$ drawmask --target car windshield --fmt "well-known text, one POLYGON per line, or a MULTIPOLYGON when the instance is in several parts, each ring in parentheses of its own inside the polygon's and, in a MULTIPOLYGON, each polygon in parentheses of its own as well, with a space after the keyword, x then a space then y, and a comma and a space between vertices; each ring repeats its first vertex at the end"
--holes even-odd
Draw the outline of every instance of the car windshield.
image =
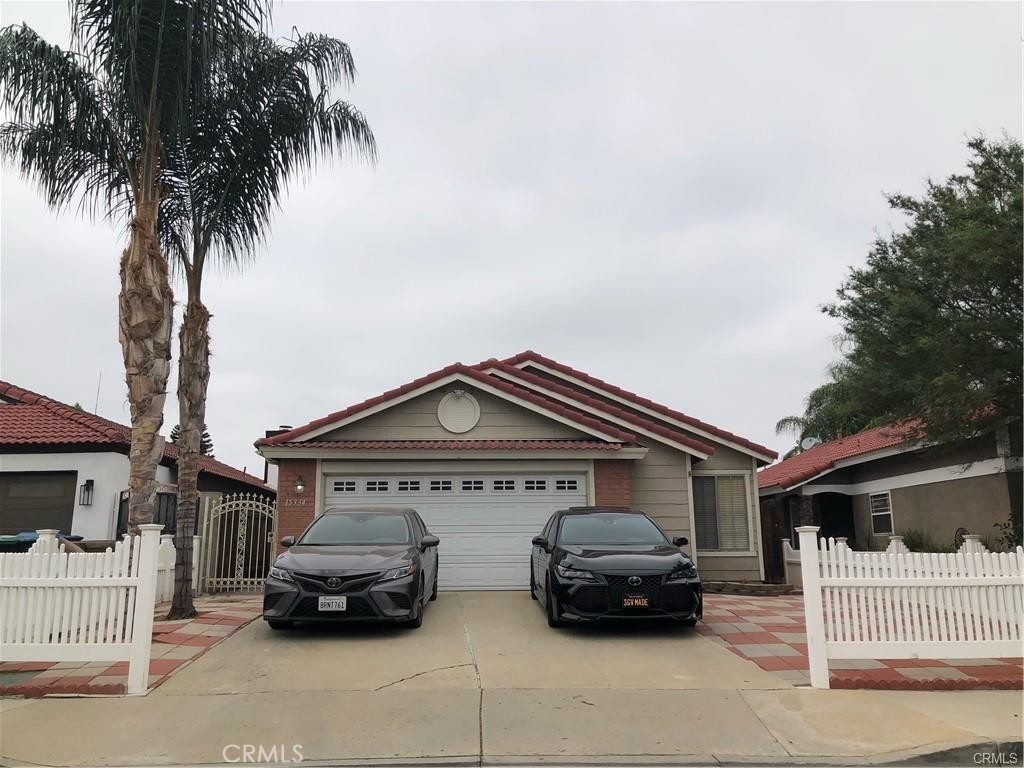
POLYGON ((410 531, 405 515, 401 514, 360 513, 324 514, 311 526, 298 543, 304 545, 393 545, 410 543, 410 531))
POLYGON ((642 544, 666 544, 666 538, 653 522, 643 515, 639 514, 605 513, 593 513, 582 515, 568 515, 563 518, 559 539, 561 544, 580 545, 619 545, 642 544))

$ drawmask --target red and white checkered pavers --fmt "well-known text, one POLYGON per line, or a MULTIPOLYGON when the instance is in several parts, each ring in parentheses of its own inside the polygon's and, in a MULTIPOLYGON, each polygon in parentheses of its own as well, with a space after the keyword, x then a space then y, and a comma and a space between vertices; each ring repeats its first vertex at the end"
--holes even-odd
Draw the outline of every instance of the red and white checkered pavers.
MULTIPOLYGON (((810 685, 803 600, 801 595, 769 596, 742 596, 711 593, 705 595, 704 620, 697 628, 701 634, 795 685, 810 685)), ((833 660, 829 662, 832 688, 860 688, 926 690, 998 688, 1020 690, 1023 686, 1022 658, 972 659, 833 660)))

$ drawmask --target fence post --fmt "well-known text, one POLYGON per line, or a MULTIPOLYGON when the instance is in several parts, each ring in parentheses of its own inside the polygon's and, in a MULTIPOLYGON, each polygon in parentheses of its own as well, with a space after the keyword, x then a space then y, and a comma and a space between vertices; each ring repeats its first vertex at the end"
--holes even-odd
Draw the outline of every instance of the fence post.
POLYGON ((37 541, 33 547, 33 551, 45 554, 56 553, 59 549, 57 537, 58 529, 37 529, 37 541))
POLYGON ((138 551, 132 554, 138 558, 138 584, 136 588, 135 605, 132 627, 132 646, 130 651, 127 694, 144 694, 148 687, 149 668, 157 579, 157 558, 162 524, 151 524, 139 525, 141 534, 138 551))
POLYGON ((966 554, 980 553, 984 553, 988 551, 987 547, 982 543, 980 534, 964 534, 964 541, 959 550, 959 552, 966 554))
POLYGON ((904 553, 904 554, 909 552, 909 550, 904 543, 902 535, 889 535, 890 542, 885 551, 888 553, 893 553, 897 554, 904 553))
POLYGON ((784 576, 784 581, 786 584, 790 584, 790 579, 788 559, 791 551, 791 543, 789 538, 781 538, 781 546, 783 566, 784 576))
POLYGON ((811 685, 816 688, 829 689, 829 676, 820 580, 820 557, 817 538, 818 526, 801 526, 796 528, 799 537, 803 593, 811 685))
POLYGON ((192 561, 192 587, 194 595, 199 593, 200 575, 200 569, 202 560, 201 555, 202 536, 194 535, 193 538, 192 561))

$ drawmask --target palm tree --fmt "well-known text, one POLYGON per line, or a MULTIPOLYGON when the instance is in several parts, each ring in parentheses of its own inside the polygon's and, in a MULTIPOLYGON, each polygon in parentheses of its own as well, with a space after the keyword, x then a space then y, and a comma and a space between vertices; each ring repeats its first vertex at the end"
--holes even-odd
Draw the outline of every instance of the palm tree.
POLYGON ((0 155, 18 164, 23 175, 37 183, 50 207, 64 209, 77 199, 83 212, 125 225, 129 241, 120 258, 119 329, 132 422, 129 519, 132 526, 152 520, 156 496, 155 471, 163 452, 162 423, 170 363, 173 299, 167 261, 161 249, 158 217, 166 182, 166 148, 178 144, 190 121, 189 109, 199 109, 214 57, 230 57, 245 32, 262 28, 269 10, 265 0, 71 0, 72 44, 68 51, 47 42, 26 25, 0 29, 0 105, 11 118, 0 127, 0 155))
POLYGON ((161 233, 165 247, 183 273, 188 297, 180 330, 178 393, 179 404, 177 550, 174 600, 168 618, 185 618, 194 615, 191 587, 192 540, 198 505, 197 466, 210 374, 210 314, 202 299, 203 274, 211 258, 231 265, 246 261, 265 237, 273 213, 288 182, 322 156, 344 148, 373 161, 376 153, 374 138, 364 117, 347 102, 330 97, 335 85, 350 85, 356 73, 349 47, 339 40, 319 34, 303 34, 279 43, 262 34, 249 34, 232 56, 218 59, 190 129, 167 151, 169 176, 173 181, 161 209, 161 233))

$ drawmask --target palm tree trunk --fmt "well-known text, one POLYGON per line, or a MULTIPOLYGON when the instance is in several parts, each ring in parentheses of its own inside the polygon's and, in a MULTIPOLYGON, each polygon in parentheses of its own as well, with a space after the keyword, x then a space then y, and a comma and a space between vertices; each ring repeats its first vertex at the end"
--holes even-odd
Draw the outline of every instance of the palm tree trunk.
POLYGON ((192 579, 193 536, 195 532, 198 507, 198 459, 205 416, 207 392, 210 375, 209 362, 209 313, 199 297, 199 275, 191 275, 189 281, 189 298, 179 335, 179 367, 178 390, 180 435, 177 443, 178 455, 177 468, 178 490, 174 597, 167 619, 191 618, 197 614, 193 602, 192 579))
POLYGON ((120 267, 121 288, 119 296, 119 338, 122 348, 132 421, 129 490, 129 526, 134 533, 140 524, 153 521, 156 496, 156 469, 163 454, 164 440, 159 434, 162 424, 171 355, 171 336, 173 320, 173 295, 169 280, 168 264, 161 251, 157 235, 158 200, 138 202, 130 231, 130 242, 122 256, 120 267))

